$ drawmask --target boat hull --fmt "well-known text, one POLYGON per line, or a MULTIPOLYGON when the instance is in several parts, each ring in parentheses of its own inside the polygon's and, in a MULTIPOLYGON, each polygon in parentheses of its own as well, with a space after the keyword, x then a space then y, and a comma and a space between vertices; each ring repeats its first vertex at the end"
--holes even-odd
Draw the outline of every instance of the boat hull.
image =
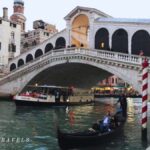
POLYGON ((45 102, 41 101, 43 102, 37 101, 32 101, 22 100, 18 100, 14 99, 16 106, 34 106, 45 107, 60 106, 73 106, 82 105, 86 105, 94 103, 94 101, 90 101, 80 102, 45 102))
MULTIPOLYGON (((116 137, 120 137, 121 133, 123 133, 123 127, 126 120, 126 118, 122 116, 122 114, 121 112, 117 112, 114 116, 117 120, 117 121, 114 126, 111 127, 111 130, 107 131, 103 131, 97 128, 100 125, 96 124, 99 125, 95 128, 93 125, 94 129, 92 127, 91 130, 88 129, 84 131, 74 132, 69 133, 67 132, 61 131, 58 126, 57 128, 57 133, 58 143, 61 149, 68 149, 84 147, 88 147, 97 145, 101 144, 102 145, 106 143, 106 142, 110 142, 116 137)), ((103 120, 99 121, 102 122, 102 121, 103 120)))
POLYGON ((78 133, 66 133, 62 132, 59 128, 57 132, 58 139, 58 143, 61 149, 67 150, 68 149, 84 147, 93 146, 97 145, 104 144, 107 142, 109 142, 114 138, 120 135, 122 130, 122 126, 119 127, 115 130, 113 130, 109 132, 103 133, 93 132, 89 132, 89 133, 85 135, 84 133, 80 135, 81 134, 77 135, 78 133))

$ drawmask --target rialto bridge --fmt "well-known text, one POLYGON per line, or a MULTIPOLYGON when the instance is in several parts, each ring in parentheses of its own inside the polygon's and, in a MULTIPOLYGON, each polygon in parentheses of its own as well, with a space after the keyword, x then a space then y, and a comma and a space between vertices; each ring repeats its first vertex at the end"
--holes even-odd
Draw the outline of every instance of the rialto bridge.
POLYGON ((141 67, 142 57, 138 55, 141 50, 143 51, 145 56, 150 57, 150 19, 117 19, 110 16, 96 9, 92 8, 80 7, 79 6, 74 9, 64 18, 66 22, 66 28, 54 35, 50 38, 39 45, 30 50, 29 50, 10 61, 8 65, 9 73, 5 77, 0 80, 0 92, 3 93, 14 94, 12 93, 20 92, 27 84, 32 83, 39 80, 39 75, 41 80, 45 80, 49 77, 49 84, 62 84, 62 79, 64 84, 73 84, 78 86, 81 84, 87 86, 91 86, 90 83, 93 84, 97 82, 101 79, 101 75, 105 73, 105 77, 111 74, 113 74, 117 76, 133 86, 137 91, 141 92, 141 67))

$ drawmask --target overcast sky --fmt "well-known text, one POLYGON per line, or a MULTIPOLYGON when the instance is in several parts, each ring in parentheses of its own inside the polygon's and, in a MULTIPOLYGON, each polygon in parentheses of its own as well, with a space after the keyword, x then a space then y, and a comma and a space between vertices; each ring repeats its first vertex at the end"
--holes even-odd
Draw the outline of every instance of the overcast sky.
MULTIPOLYGON (((32 24, 34 20, 41 19, 52 24, 56 25, 57 29, 61 30, 61 29, 65 28, 65 22, 63 18, 73 9, 77 6, 93 7, 110 15, 117 18, 150 18, 150 0, 24 0, 25 4, 25 15, 27 19, 26 26, 27 31, 32 29, 32 24)), ((2 16, 2 8, 4 7, 8 7, 9 11, 9 17, 13 12, 13 4, 14 0, 0 0, 0 16, 2 16)))

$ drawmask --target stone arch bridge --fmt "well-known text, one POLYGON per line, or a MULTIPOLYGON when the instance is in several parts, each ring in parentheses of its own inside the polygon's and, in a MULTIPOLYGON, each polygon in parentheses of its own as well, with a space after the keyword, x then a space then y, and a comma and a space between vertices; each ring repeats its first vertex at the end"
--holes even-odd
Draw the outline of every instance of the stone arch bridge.
MULTIPOLYGON (((49 68, 55 67, 62 64, 76 64, 90 66, 96 68, 97 70, 101 69, 105 70, 110 73, 115 75, 122 79, 134 87, 134 89, 135 89, 141 93, 141 71, 142 67, 141 66, 142 58, 141 56, 125 54, 103 50, 90 49, 86 48, 62 48, 64 49, 52 50, 45 54, 14 70, 9 73, 3 78, 0 81, 0 91, 1 93, 10 94, 14 94, 21 91, 34 77, 45 70, 49 68)), ((80 74, 77 75, 80 76, 80 74)), ((150 84, 150 79, 149 82, 150 84)), ((150 90, 149 93, 150 95, 150 90)))

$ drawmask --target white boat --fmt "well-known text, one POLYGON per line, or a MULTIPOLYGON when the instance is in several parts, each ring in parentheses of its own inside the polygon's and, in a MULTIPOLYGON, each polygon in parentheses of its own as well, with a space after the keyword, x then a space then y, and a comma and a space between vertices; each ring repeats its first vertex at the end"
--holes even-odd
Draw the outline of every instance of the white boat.
POLYGON ((92 95, 81 95, 74 93, 73 88, 68 87, 56 86, 51 86, 44 85, 40 86, 29 86, 29 87, 34 89, 31 92, 30 90, 16 95, 13 97, 13 99, 15 102, 16 106, 70 106, 77 105, 90 104, 94 102, 93 97, 92 95))

